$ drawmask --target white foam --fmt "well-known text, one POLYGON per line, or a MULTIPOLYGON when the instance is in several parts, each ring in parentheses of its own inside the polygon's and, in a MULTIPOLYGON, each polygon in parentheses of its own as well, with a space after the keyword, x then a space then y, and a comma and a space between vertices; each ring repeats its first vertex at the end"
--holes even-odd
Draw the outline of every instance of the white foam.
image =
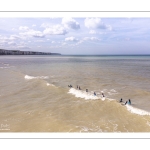
POLYGON ((112 89, 109 91, 116 92, 116 90, 112 89))
POLYGON ((34 77, 34 76, 25 75, 25 77, 24 78, 29 80, 34 79, 47 79, 49 77, 47 76, 38 76, 34 77))
POLYGON ((110 95, 114 95, 118 94, 116 90, 112 89, 108 92, 106 92, 110 95))
POLYGON ((131 105, 126 104, 127 110, 131 112, 132 113, 134 113, 140 115, 150 115, 150 112, 148 112, 144 110, 139 109, 131 106, 131 105))
POLYGON ((2 69, 9 68, 11 67, 0 67, 2 69))
POLYGON ((47 82, 47 86, 54 86, 55 88, 55 85, 48 83, 47 82))
POLYGON ((9 64, 6 64, 4 63, 5 66, 9 66, 9 64))
POLYGON ((73 95, 75 95, 75 97, 82 98, 84 98, 85 100, 94 99, 92 100, 100 99, 104 101, 105 99, 105 97, 102 98, 102 96, 95 96, 93 93, 80 90, 77 90, 73 88, 70 88, 69 92, 67 92, 73 95))

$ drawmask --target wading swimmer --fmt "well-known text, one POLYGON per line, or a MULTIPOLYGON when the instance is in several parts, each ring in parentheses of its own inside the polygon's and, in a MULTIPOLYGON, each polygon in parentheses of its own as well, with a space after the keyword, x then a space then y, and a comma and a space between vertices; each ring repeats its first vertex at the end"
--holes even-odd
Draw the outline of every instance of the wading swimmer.
POLYGON ((103 93, 102 92, 102 96, 105 97, 103 93))
POLYGON ((88 89, 86 89, 86 92, 88 92, 88 89))
POLYGON ((77 84, 77 88, 78 90, 78 86, 77 84))
POLYGON ((127 100, 125 103, 126 106, 127 102, 127 100))
POLYGON ((96 96, 96 93, 94 91, 94 96, 96 96))
POLYGON ((131 100, 129 98, 128 103, 130 106, 131 104, 131 100))
POLYGON ((67 86, 71 88, 73 86, 71 84, 67 86))
POLYGON ((121 97, 120 102, 120 103, 123 102, 121 97))
POLYGON ((79 85, 79 90, 81 90, 80 86, 79 85))

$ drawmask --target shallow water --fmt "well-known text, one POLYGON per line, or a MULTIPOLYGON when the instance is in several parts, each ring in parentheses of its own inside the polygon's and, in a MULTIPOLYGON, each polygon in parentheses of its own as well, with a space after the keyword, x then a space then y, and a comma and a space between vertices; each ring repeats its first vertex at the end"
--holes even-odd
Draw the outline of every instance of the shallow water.
POLYGON ((150 132, 150 104, 149 100, 150 96, 150 67, 149 69, 150 61, 150 56, 1 56, 0 59, 0 131, 3 132, 150 132), (123 97, 123 103, 129 99, 131 99, 132 105, 123 105, 118 102, 123 97), (81 91, 77 89, 77 85, 81 87, 81 91), (74 85, 71 89, 67 85, 74 85), (104 93, 105 97, 102 97, 102 92, 104 93), (95 97, 93 92, 97 92, 95 97), (88 88, 88 92, 84 91, 88 88))

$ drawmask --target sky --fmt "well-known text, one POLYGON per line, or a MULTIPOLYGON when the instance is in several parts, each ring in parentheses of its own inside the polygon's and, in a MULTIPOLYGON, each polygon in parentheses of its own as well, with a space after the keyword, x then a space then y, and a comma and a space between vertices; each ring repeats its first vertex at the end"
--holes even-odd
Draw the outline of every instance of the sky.
POLYGON ((0 49, 15 50, 31 51, 46 52, 66 54, 85 54, 90 55, 113 54, 150 54, 150 18, 99 18, 97 17, 91 18, 85 17, 87 18, 72 18, 74 17, 64 18, 51 17, 43 18, 45 17, 39 18, 40 17, 31 18, 27 17, 23 18, 4 18, 0 18, 0 49))

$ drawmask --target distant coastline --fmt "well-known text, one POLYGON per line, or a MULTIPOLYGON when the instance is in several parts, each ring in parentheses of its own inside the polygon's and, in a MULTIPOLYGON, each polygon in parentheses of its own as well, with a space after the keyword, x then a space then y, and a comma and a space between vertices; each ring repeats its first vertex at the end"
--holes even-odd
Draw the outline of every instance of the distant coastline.
POLYGON ((0 55, 62 55, 59 53, 54 53, 46 52, 42 52, 28 51, 14 50, 10 50, 0 49, 0 55))

